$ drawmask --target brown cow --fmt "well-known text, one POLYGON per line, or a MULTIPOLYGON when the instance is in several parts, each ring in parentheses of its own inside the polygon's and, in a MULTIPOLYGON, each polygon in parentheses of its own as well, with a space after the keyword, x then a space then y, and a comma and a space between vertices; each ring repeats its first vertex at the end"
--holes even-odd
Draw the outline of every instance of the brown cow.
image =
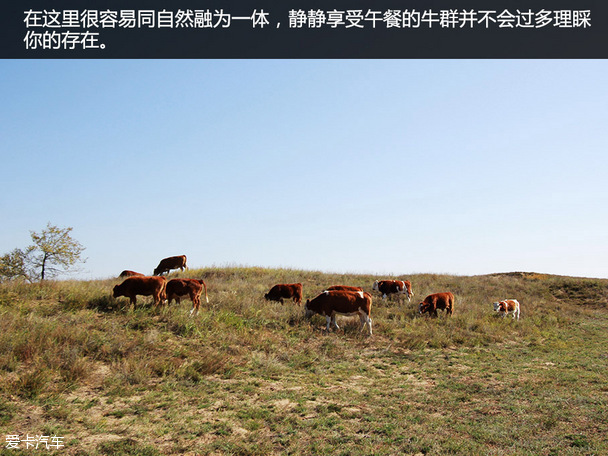
POLYGON ((510 311, 513 315, 513 319, 519 320, 520 314, 520 304, 517 300, 513 299, 508 299, 503 301, 495 302, 493 304, 494 311, 499 312, 497 313, 502 314, 503 318, 507 316, 510 311))
POLYGON ((378 291, 383 294, 383 299, 392 294, 406 294, 409 302, 413 294, 411 284, 409 281, 391 280, 384 280, 380 281, 376 280, 373 285, 372 289, 378 291))
POLYGON ((166 288, 167 301, 169 305, 174 298, 178 305, 182 296, 189 296, 193 305, 190 315, 197 314, 200 306, 200 297, 204 288, 206 300, 207 304, 209 302, 206 285, 203 279, 173 279, 168 281, 166 288))
POLYGON ((359 291, 355 292, 351 291, 346 291, 337 290, 333 291, 324 291, 312 300, 307 300, 305 306, 305 315, 307 319, 316 313, 326 317, 326 331, 329 331, 330 325, 339 330, 339 328, 336 322, 336 315, 359 315, 361 323, 361 331, 367 323, 369 331, 369 335, 372 336, 372 321, 371 316, 372 297, 370 293, 359 291))
POLYGON ((336 286, 331 286, 326 289, 325 291, 355 291, 353 292, 363 291, 362 287, 349 286, 343 285, 334 285, 336 286))
POLYGON ((113 297, 116 298, 123 296, 130 298, 130 302, 134 307, 136 303, 136 295, 153 296, 155 307, 162 303, 166 298, 165 289, 167 282, 166 277, 142 276, 133 276, 125 279, 121 284, 114 286, 113 291, 113 297))
POLYGON ((178 256, 175 256, 162 259, 159 264, 154 270, 153 275, 160 275, 173 269, 179 269, 182 271, 187 268, 186 260, 187 261, 186 255, 182 255, 178 256))
POLYGON ((303 293, 303 288, 301 283, 294 283, 292 284, 278 284, 272 287, 269 292, 264 295, 264 299, 272 301, 277 301, 283 304, 283 299, 293 299, 294 302, 299 305, 301 304, 303 293))
POLYGON ((120 273, 119 278, 123 278, 137 276, 145 276, 144 274, 140 273, 130 270, 125 270, 120 273))
POLYGON ((438 317, 437 310, 446 310, 446 316, 451 316, 453 312, 454 304, 454 295, 450 292, 444 292, 442 293, 438 293, 432 294, 426 297, 424 301, 419 304, 419 314, 424 314, 422 313, 428 312, 432 317, 438 317))

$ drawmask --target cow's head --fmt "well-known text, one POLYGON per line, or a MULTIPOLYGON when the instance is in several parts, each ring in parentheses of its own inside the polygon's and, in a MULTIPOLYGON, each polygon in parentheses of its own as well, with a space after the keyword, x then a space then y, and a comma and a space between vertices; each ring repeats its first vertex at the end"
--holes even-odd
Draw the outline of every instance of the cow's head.
POLYGON ((419 314, 422 314, 429 311, 431 306, 431 304, 426 302, 420 302, 419 306, 418 307, 419 314))
POLYGON ((493 305, 493 310, 496 311, 494 312, 499 311, 501 304, 501 302, 494 302, 493 305))
POLYGON ((378 291, 379 282, 377 279, 373 284, 372 288, 373 290, 378 291))
POLYGON ((116 298, 120 296, 120 285, 115 285, 113 288, 113 297, 116 298))
POLYGON ((266 300, 270 300, 269 295, 269 293, 265 293, 267 294, 264 294, 264 299, 266 300))
POLYGON ((304 307, 305 311, 305 318, 309 319, 310 318, 316 313, 314 311, 310 309, 309 305, 310 303, 310 299, 307 299, 304 307))

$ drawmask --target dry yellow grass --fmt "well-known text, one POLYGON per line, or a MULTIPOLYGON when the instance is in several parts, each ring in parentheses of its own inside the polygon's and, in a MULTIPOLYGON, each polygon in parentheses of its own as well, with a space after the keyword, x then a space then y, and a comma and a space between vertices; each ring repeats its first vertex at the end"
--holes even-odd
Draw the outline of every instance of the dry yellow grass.
POLYGON ((608 281, 521 273, 468 277, 422 274, 404 277, 413 283, 415 300, 382 300, 374 294, 374 337, 358 333, 358 319, 341 318, 341 331, 323 334, 324 318, 304 319, 302 307, 263 301, 262 295, 275 283, 303 282, 305 300, 332 284, 358 285, 370 291, 375 276, 326 274, 319 272, 254 268, 208 268, 177 274, 206 279, 211 303, 194 319, 188 316, 191 303, 155 310, 147 304, 129 309, 128 301, 109 297, 116 280, 0 285, 0 434, 58 435, 64 437, 63 455, 252 454, 586 454, 608 454, 608 423, 603 418, 608 392, 605 381, 608 339, 608 281), (417 303, 429 293, 451 290, 456 296, 454 317, 431 319, 417 316, 417 303), (497 318, 491 310, 492 301, 514 297, 522 303, 521 321, 497 318))

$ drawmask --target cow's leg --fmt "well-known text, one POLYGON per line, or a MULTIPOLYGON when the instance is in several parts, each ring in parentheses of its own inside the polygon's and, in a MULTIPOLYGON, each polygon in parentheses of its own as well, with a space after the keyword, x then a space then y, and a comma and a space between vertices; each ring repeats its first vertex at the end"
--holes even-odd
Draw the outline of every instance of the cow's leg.
POLYGON ((200 295, 196 296, 195 297, 196 309, 195 313, 198 314, 200 307, 200 295))
POLYGON ((190 316, 197 315, 198 313, 199 307, 199 303, 200 301, 194 297, 194 300, 192 297, 191 299, 193 307, 192 308, 190 312, 190 316))
POLYGON ((360 310, 359 315, 361 324, 360 331, 361 333, 363 330, 367 324, 371 333, 371 320, 368 315, 361 311, 360 310))
POLYGON ((193 305, 194 315, 198 315, 200 302, 197 300, 196 299, 193 303, 193 305))
POLYGON ((331 318, 332 326, 337 330, 339 330, 340 329, 338 325, 337 326, 336 318, 336 314, 334 313, 331 318))
POLYGON ((382 299, 386 299, 387 298, 387 294, 385 292, 382 297, 382 299))
POLYGON ((325 316, 326 320, 326 331, 328 334, 330 330, 330 326, 332 318, 332 317, 327 315, 325 316))

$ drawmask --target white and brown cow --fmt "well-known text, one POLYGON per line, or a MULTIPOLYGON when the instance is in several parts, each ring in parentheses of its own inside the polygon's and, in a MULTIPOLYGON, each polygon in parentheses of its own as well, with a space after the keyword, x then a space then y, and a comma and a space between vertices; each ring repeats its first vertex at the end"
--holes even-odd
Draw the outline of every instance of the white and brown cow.
POLYGON ((519 320, 520 314, 520 304, 517 300, 513 299, 506 299, 506 300, 493 303, 493 307, 495 312, 502 314, 503 318, 507 316, 509 312, 513 314, 513 319, 519 320))
POLYGON ((427 313, 433 317, 438 317, 437 310, 445 310, 446 316, 450 316, 453 314, 454 304, 454 295, 450 292, 443 292, 441 293, 437 293, 427 296, 424 301, 419 304, 419 314, 427 313))
POLYGON ((163 302, 166 298, 165 292, 167 281, 165 277, 147 276, 133 276, 125 279, 121 284, 114 286, 113 291, 113 297, 116 298, 121 296, 128 297, 132 305, 135 306, 137 295, 149 296, 153 296, 155 306, 157 306, 163 302))
POLYGON ((187 260, 186 255, 182 255, 178 256, 175 256, 162 259, 159 264, 154 270, 153 275, 157 276, 169 271, 173 269, 179 269, 182 271, 187 268, 187 260))
POLYGON ((372 289, 378 291, 382 294, 383 300, 392 294, 406 294, 409 302, 413 294, 411 284, 409 281, 393 280, 382 280, 380 281, 376 280, 373 285, 372 289))
POLYGON ((295 283, 291 284, 279 284, 275 285, 271 288, 269 292, 264 295, 264 299, 271 301, 277 301, 283 304, 283 299, 293 299, 294 302, 299 305, 301 304, 303 294, 303 288, 301 283, 295 283))
POLYGON ((329 332, 331 326, 338 330, 339 328, 336 322, 336 315, 345 315, 349 316, 356 315, 360 317, 362 331, 367 324, 370 337, 372 334, 372 322, 371 315, 372 297, 370 293, 359 291, 352 291, 336 290, 332 291, 326 290, 313 299, 306 301, 305 308, 305 317, 309 318, 316 313, 326 317, 326 331, 329 332))
POLYGON ((166 292, 168 304, 170 304, 173 299, 179 304, 182 296, 188 296, 192 302, 193 306, 189 315, 198 314, 200 306, 200 299, 203 289, 204 289, 206 300, 207 304, 209 302, 206 285, 203 279, 172 279, 167 283, 166 292))

